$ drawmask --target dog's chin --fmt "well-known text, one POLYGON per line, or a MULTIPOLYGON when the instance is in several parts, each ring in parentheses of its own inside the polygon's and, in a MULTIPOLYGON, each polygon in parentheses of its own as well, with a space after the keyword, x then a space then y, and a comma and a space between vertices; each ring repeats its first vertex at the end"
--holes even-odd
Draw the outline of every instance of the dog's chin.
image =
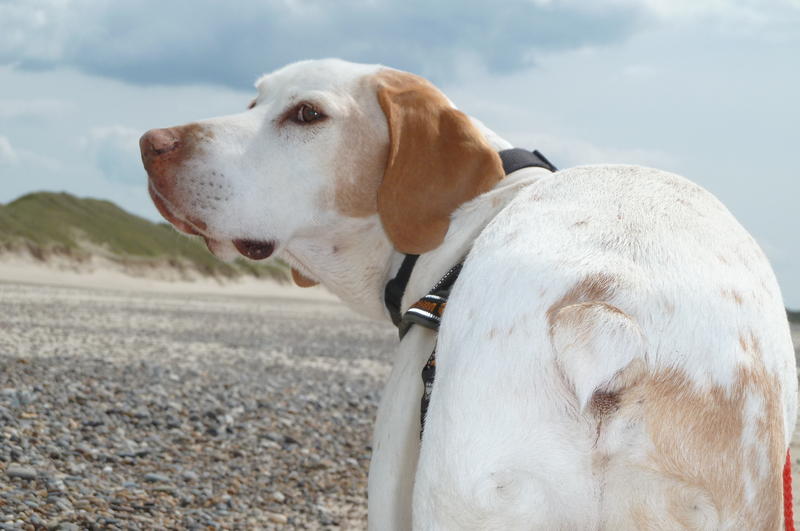
POLYGON ((240 254, 232 240, 218 240, 205 236, 203 236, 207 247, 212 254, 219 259, 226 262, 232 262, 241 255, 240 254))

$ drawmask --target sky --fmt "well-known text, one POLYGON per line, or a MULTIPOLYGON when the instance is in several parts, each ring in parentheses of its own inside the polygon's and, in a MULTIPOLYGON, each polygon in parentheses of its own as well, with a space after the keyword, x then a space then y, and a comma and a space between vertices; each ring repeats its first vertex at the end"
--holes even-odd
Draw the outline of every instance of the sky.
POLYGON ((559 167, 599 163, 632 163, 662 168, 686 176, 717 195, 761 244, 776 271, 788 307, 800 309, 800 214, 800 178, 796 156, 800 139, 800 0, 505 0, 501 1, 369 0, 0 0, 0 204, 37 189, 110 199, 130 211, 154 220, 160 218, 148 197, 138 152, 138 137, 146 130, 244 110, 254 94, 253 83, 261 74, 297 60, 328 57, 383 64, 429 77, 464 111, 475 116, 517 146, 540 149, 559 167))

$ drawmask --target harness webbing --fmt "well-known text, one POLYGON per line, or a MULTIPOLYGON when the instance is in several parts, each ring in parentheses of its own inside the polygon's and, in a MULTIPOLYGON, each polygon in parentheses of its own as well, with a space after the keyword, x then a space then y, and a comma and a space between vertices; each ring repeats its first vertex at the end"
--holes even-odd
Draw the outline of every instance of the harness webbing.
MULTIPOLYGON (((452 288, 463 266, 463 261, 449 270, 428 294, 424 296, 406 311, 398 328, 401 341, 412 325, 416 324, 438 332, 442 317, 452 288)), ((436 364, 436 345, 433 350, 421 372, 421 376, 423 384, 423 393, 420 405, 420 439, 424 431, 425 420, 435 378, 436 364)))
POLYGON ((499 152, 505 174, 508 175, 520 169, 528 167, 541 167, 555 173, 558 169, 542 154, 537 149, 531 152, 520 148, 513 148, 499 152))
POLYGON ((451 268, 428 293, 410 307, 403 315, 398 330, 401 340, 412 326, 416 324, 438 331, 442 316, 449 297, 450 292, 463 266, 463 260, 451 268))
POLYGON ((406 254, 404 259, 395 277, 386 284, 384 292, 384 303, 390 315, 392 321, 395 326, 399 327, 402 319, 401 310, 401 301, 415 264, 419 255, 406 254))

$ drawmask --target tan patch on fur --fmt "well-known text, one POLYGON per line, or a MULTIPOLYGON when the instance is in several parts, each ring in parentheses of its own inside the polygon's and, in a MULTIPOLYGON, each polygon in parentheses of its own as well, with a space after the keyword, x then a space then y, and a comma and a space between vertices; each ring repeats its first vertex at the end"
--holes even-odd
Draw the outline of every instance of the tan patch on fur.
MULTIPOLYGON (((586 302, 600 302, 607 301, 612 297, 614 288, 617 282, 616 278, 611 275, 604 273, 597 273, 587 277, 573 286, 563 297, 556 302, 547 310, 546 314, 550 328, 552 329, 557 313, 564 307, 586 302)), ((608 306, 615 311, 619 311, 616 307, 608 306)))
MULTIPOLYGON (((618 308, 601 300, 592 300, 559 306, 563 304, 586 298, 610 298, 613 284, 606 276, 592 276, 579 283, 548 311, 549 331, 553 345, 558 354, 555 366, 561 369, 563 360, 574 359, 569 351, 588 353, 590 357, 583 356, 581 364, 593 364, 595 359, 600 363, 603 356, 618 354, 603 350, 608 348, 636 349, 636 353, 614 372, 601 381, 595 382, 591 397, 580 397, 588 402, 581 404, 596 422, 597 435, 599 439, 605 419, 618 409, 622 396, 643 377, 646 371, 643 345, 638 343, 641 331, 633 318, 618 308), (607 342, 613 334, 617 342, 615 346, 607 342)), ((577 393, 572 381, 566 377, 565 371, 558 370, 567 387, 577 393)))
MULTIPOLYGON (((340 157, 336 160, 334 200, 336 211, 351 217, 364 217, 374 214, 378 211, 378 191, 386 168, 389 150, 373 123, 376 117, 366 115, 360 108, 356 108, 343 124, 342 138, 337 151, 340 157)), ((374 80, 370 77, 363 79, 359 88, 366 93, 374 92, 374 80)))
POLYGON ((760 342, 757 336, 751 331, 746 333, 743 331, 739 331, 739 344, 743 352, 747 355, 749 359, 759 363, 763 355, 761 348, 760 342))
POLYGON ((604 417, 618 409, 620 401, 620 394, 617 392, 604 392, 598 391, 593 394, 590 404, 590 410, 595 417, 604 417))
POLYGON ((396 249, 408 253, 423 253, 435 248, 442 242, 449 226, 450 217, 454 210, 464 203, 491 189, 504 175, 499 155, 495 152, 465 114, 453 108, 441 92, 423 78, 404 72, 385 70, 375 76, 379 103, 386 117, 389 128, 390 144, 387 164, 377 196, 378 212, 386 232, 396 249))
POLYGON ((743 297, 741 293, 734 289, 722 289, 721 294, 726 298, 735 302, 740 307, 743 303, 743 297))
POLYGON ((308 278, 294 268, 291 268, 291 275, 293 280, 297 286, 305 288, 315 286, 319 284, 318 282, 308 278))
POLYGON ((744 335, 741 332, 739 335, 739 342, 740 346, 743 351, 747 352, 749 348, 748 345, 747 340, 744 335))
MULTIPOLYGON (((720 515, 721 522, 735 522, 743 529, 778 529, 782 516, 781 475, 784 455, 779 384, 776 377, 767 374, 762 363, 740 368, 735 383, 729 391, 715 385, 706 391, 696 388, 689 377, 677 369, 666 370, 647 377, 622 396, 619 415, 642 417, 653 446, 644 467, 684 487, 664 492, 670 497, 668 505, 671 517, 677 522, 694 522, 694 505, 681 493, 689 488, 697 489, 698 496, 707 496, 720 515), (758 454, 755 449, 744 447, 742 437, 745 426, 746 402, 751 392, 763 399, 764 409, 763 416, 757 419, 757 445, 767 451, 769 472, 763 477, 759 476, 758 454), (753 478, 754 502, 747 506, 745 484, 747 478, 753 478)), ((635 504, 630 517, 635 520, 641 517, 635 504)))
POLYGON ((635 524, 635 529, 640 530, 650 530, 655 528, 651 523, 652 521, 652 517, 644 506, 634 506, 632 509, 632 520, 635 524))
POLYGON ((550 333, 553 334, 553 327, 557 324, 562 327, 567 327, 572 330, 575 335, 573 339, 574 343, 581 343, 585 344, 590 342, 592 336, 595 332, 595 322, 598 314, 598 310, 605 312, 615 313, 628 318, 626 314, 614 306, 591 298, 588 302, 581 302, 560 307, 556 313, 552 315, 548 310, 548 318, 550 321, 550 333))

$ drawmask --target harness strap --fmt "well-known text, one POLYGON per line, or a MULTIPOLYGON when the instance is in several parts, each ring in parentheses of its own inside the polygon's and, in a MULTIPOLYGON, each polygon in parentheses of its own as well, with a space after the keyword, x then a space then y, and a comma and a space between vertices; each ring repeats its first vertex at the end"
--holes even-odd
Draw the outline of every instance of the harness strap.
POLYGON ((419 255, 406 254, 404 259, 396 276, 386 284, 384 294, 384 302, 390 315, 392 321, 395 326, 399 327, 401 323, 401 302, 410 277, 419 255))
POLYGON ((403 315, 398 329, 401 340, 412 326, 416 324, 433 330, 438 331, 442 316, 448 300, 450 292, 463 266, 463 260, 449 270, 437 283, 428 294, 424 296, 410 307, 403 315))
POLYGON ((541 167, 555 173, 558 169, 542 154, 537 149, 531 152, 520 148, 514 148, 505 150, 499 152, 506 176, 518 170, 528 167, 541 167))

